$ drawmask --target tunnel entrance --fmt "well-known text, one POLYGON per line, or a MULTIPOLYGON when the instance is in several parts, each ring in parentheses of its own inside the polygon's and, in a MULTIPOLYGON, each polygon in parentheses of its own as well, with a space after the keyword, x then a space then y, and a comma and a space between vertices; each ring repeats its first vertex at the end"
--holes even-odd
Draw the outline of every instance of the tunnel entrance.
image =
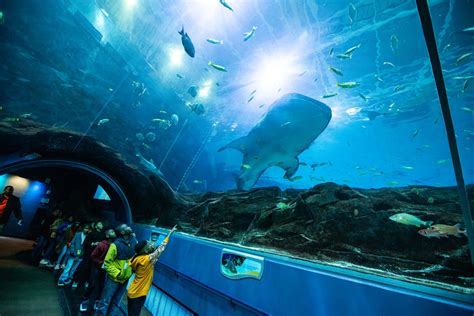
POLYGON ((36 235, 35 231, 40 225, 43 218, 55 208, 61 208, 64 213, 76 216, 84 220, 101 219, 113 224, 120 222, 130 224, 132 220, 131 207, 128 199, 118 182, 104 171, 92 165, 78 161, 59 159, 38 159, 40 160, 18 161, 0 167, 0 186, 12 185, 15 189, 14 194, 19 197, 22 204, 22 210, 24 221, 23 226, 16 225, 16 219, 12 214, 3 232, 7 235, 25 238, 31 238, 36 235))

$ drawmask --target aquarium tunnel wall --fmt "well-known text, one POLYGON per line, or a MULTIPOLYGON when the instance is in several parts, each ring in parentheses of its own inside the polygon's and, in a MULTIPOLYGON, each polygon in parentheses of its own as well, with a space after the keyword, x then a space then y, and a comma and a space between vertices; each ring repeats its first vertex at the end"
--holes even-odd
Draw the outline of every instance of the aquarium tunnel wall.
MULTIPOLYGON (((408 313, 462 314, 472 310, 474 290, 472 211, 474 200, 474 165, 471 158, 474 145, 474 25, 471 14, 474 4, 469 0, 432 0, 420 11, 421 1, 397 0, 319 1, 267 0, 243 1, 179 0, 175 1, 149 0, 0 1, 0 155, 4 181, 22 177, 38 190, 36 195, 26 187, 19 192, 28 221, 39 204, 50 212, 54 205, 45 203, 48 173, 55 173, 57 183, 66 182, 70 192, 82 190, 84 205, 71 205, 70 210, 86 217, 100 216, 112 223, 133 223, 139 237, 149 240, 152 229, 161 232, 177 224, 180 229, 156 268, 153 295, 183 314, 293 314, 375 314, 388 311, 408 313), (434 37, 426 36, 427 24, 421 17, 429 18, 434 37), (77 185, 59 176, 63 172, 78 180, 77 185), (44 164, 55 160, 64 162, 63 167, 44 164), (28 162, 39 167, 28 170, 28 162), (18 164, 19 170, 7 169, 18 164), (95 196, 109 196, 99 201, 95 196)), ((25 227, 15 227, 13 215, 6 231, 13 236, 32 239, 25 227)), ((148 299, 148 309, 165 308, 148 299)))

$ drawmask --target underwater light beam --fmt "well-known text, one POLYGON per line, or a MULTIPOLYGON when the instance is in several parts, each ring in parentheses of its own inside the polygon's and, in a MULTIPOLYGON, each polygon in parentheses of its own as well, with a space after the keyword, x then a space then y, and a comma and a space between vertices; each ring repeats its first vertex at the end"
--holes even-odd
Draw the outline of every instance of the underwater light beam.
POLYGON ((183 53, 182 49, 178 48, 171 48, 169 51, 169 60, 171 65, 176 66, 180 66, 183 62, 184 53, 183 53))

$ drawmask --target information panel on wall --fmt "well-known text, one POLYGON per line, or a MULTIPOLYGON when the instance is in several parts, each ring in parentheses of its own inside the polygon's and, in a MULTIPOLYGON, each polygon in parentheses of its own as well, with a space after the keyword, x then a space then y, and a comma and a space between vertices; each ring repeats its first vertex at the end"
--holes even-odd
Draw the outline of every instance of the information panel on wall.
POLYGON ((261 279, 263 273, 264 265, 264 258, 262 257, 237 251, 223 248, 221 256, 220 269, 222 275, 230 279, 235 279, 252 278, 261 279))

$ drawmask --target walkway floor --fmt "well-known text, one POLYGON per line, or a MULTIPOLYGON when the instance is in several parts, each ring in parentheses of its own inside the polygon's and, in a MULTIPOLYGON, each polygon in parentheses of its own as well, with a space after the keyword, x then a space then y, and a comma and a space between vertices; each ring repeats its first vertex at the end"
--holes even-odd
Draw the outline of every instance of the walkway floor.
POLYGON ((0 237, 0 316, 34 315, 38 316, 43 315, 62 315, 59 297, 59 291, 55 285, 54 276, 48 271, 23 263, 15 258, 15 254, 21 251, 32 250, 33 241, 4 237, 0 237))
MULTIPOLYGON (((79 306, 84 289, 78 289, 74 290, 69 287, 59 288, 56 285, 58 274, 46 269, 41 269, 36 266, 29 263, 30 253, 33 245, 33 241, 0 236, 0 316, 36 316, 75 315, 82 316, 91 315, 93 311, 91 310, 87 313, 83 313, 79 312, 79 306)), ((144 307, 140 316, 147 316, 151 315, 144 307)), ((124 298, 123 304, 126 309, 126 298, 124 298)))

